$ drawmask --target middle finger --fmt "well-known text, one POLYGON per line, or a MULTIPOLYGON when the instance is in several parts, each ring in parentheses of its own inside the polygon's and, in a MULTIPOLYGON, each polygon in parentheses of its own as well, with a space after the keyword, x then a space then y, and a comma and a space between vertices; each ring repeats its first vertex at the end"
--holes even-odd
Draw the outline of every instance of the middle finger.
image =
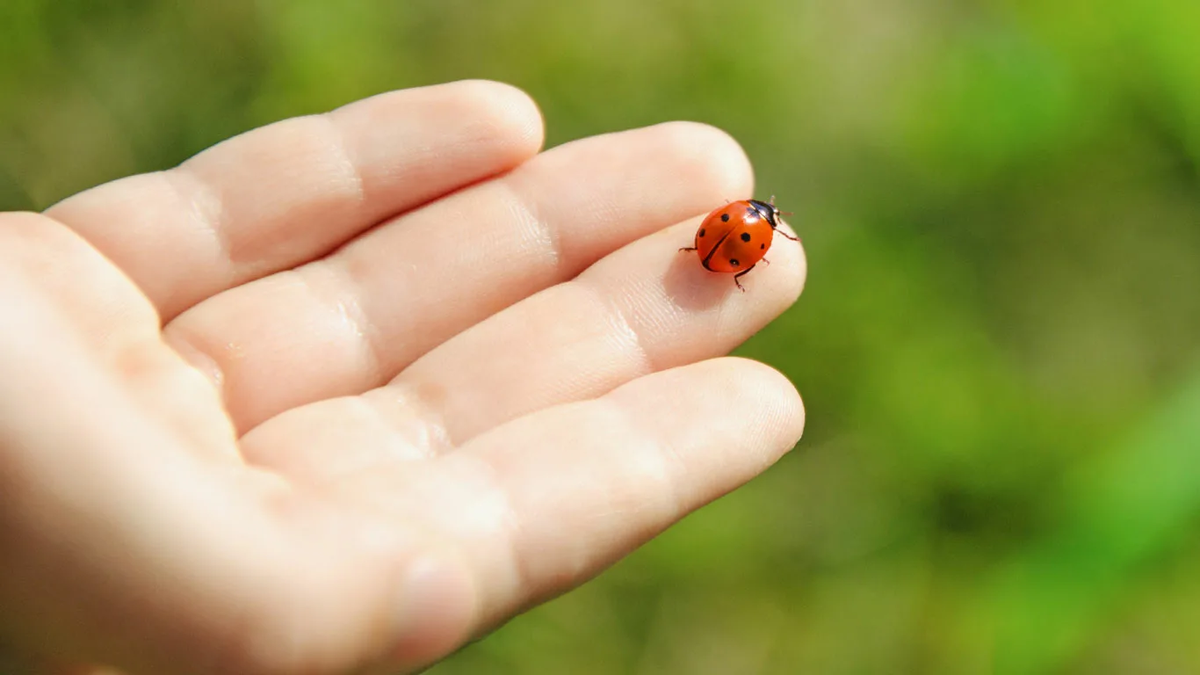
POLYGON ((543 408, 598 397, 630 381, 649 374, 727 353, 779 314, 795 300, 803 286, 806 268, 802 247, 779 236, 769 252, 770 266, 760 266, 744 279, 747 293, 738 292, 730 276, 705 272, 694 255, 677 252, 680 243, 689 243, 698 222, 692 220, 639 240, 605 258, 572 281, 550 288, 489 318, 428 353, 385 386, 360 396, 321 401, 286 413, 258 427, 243 440, 249 459, 309 482, 322 483, 405 459, 419 459, 446 453, 497 425, 543 408))
POLYGON ((365 391, 381 384, 436 345, 525 296, 572 277, 599 258, 634 239, 748 193, 752 177, 746 157, 734 140, 712 127, 688 123, 672 123, 581 140, 544 153, 504 176, 472 187, 396 219, 363 236, 332 255, 288 273, 280 273, 222 293, 181 315, 165 329, 172 343, 221 384, 228 409, 241 433, 284 410, 317 400, 365 391))
POLYGON ((426 355, 395 378, 387 387, 366 396, 415 401, 451 448, 501 423, 542 408, 600 396, 629 381, 651 373, 726 354, 771 321, 796 300, 803 284, 806 267, 801 247, 778 236, 768 256, 774 264, 757 266, 744 280, 748 293, 739 293, 730 276, 705 272, 694 254, 679 253, 678 246, 689 243, 698 223, 693 220, 648 236, 603 259, 573 281, 546 290, 468 330, 426 355))

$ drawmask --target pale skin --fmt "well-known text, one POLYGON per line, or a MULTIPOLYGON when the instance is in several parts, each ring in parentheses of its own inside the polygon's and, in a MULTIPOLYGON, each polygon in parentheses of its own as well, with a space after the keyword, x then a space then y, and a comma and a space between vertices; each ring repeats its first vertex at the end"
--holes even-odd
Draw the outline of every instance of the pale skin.
POLYGON ((498 83, 463 82, 380 95, 322 115, 284 121, 224 142, 169 171, 126 178, 73 196, 41 214, 0 213, 0 649, 35 672, 94 672, 87 664, 111 664, 126 673, 314 674, 410 671, 432 662, 532 605, 581 584, 691 511, 750 480, 796 444, 805 422, 801 399, 787 378, 759 362, 721 357, 794 303, 806 277, 802 248, 780 236, 770 251, 773 264, 745 277, 746 294, 684 252, 702 215, 730 200, 752 197, 752 170, 737 143, 712 127, 680 122, 588 138, 540 153, 543 120, 527 95, 498 83))

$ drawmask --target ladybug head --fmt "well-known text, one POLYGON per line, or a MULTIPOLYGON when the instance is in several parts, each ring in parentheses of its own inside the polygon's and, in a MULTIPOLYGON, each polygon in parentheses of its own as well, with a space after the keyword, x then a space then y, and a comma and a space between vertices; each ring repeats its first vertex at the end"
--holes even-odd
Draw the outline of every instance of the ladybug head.
POLYGON ((749 202, 759 214, 763 218, 767 220, 774 227, 778 226, 781 214, 780 210, 775 205, 773 196, 771 202, 764 202, 756 200, 749 200, 749 202))

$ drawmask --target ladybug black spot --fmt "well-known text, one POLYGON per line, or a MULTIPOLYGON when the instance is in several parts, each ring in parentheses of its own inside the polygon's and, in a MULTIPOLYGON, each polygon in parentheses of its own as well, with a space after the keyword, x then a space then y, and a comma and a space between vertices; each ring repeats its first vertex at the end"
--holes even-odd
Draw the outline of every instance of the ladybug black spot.
POLYGON ((722 222, 728 222, 730 218, 729 214, 722 214, 721 217, 722 222))
POLYGON ((743 242, 749 242, 751 239, 751 235, 748 233, 743 232, 740 237, 743 242))
POLYGON ((765 249, 765 242, 764 244, 760 244, 760 249, 765 249))
POLYGON ((704 237, 706 232, 703 228, 699 230, 698 235, 700 237, 704 237))
POLYGON ((736 267, 740 265, 740 262, 736 259, 730 259, 729 261, 731 265, 732 266, 736 267))

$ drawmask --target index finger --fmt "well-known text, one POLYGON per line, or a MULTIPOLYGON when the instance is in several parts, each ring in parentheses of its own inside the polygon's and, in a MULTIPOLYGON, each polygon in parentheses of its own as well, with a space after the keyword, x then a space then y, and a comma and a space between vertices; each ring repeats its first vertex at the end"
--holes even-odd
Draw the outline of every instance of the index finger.
POLYGON ((219 144, 171 170, 133 176, 83 192, 52 207, 47 214, 74 229, 133 278, 166 321, 205 298, 248 281, 316 259, 380 221, 461 187, 514 167, 537 152, 542 143, 542 122, 535 104, 520 90, 494 82, 468 81, 389 93, 356 102, 327 114, 291 119, 255 130, 219 144))

